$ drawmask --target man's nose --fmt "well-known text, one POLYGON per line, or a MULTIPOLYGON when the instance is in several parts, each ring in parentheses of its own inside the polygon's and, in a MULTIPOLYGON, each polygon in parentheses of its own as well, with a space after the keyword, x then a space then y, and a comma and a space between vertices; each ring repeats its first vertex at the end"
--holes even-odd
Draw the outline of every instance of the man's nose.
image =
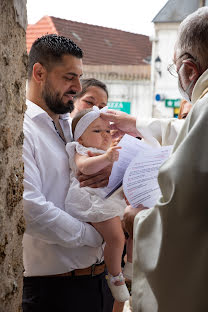
POLYGON ((78 76, 74 81, 73 88, 76 93, 80 92, 82 90, 81 81, 80 83, 80 79, 78 76))

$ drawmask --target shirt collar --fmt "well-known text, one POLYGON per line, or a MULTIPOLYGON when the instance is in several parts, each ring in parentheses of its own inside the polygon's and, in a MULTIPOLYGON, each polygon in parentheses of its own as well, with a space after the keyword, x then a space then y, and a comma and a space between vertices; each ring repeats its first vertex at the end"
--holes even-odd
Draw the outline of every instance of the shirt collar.
MULTIPOLYGON (((45 115, 52 120, 52 118, 48 115, 46 111, 44 111, 41 107, 27 99, 26 102, 27 107, 26 114, 32 119, 40 115, 45 115)), ((60 114, 59 117, 60 119, 64 120, 68 120, 70 116, 70 114, 68 113, 64 114, 60 114)))
POLYGON ((200 97, 203 92, 208 86, 208 68, 199 78, 196 83, 193 90, 192 94, 191 103, 194 104, 200 97))

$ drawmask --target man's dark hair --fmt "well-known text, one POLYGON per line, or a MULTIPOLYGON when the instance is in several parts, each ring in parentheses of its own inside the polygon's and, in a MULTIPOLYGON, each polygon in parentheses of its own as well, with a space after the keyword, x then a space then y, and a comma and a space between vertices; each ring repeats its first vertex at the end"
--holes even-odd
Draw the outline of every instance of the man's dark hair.
POLYGON ((31 79, 33 67, 35 63, 39 63, 43 65, 49 71, 51 67, 54 63, 61 61, 62 56, 68 54, 76 57, 81 59, 83 57, 83 53, 81 49, 70 39, 65 37, 54 34, 49 34, 37 39, 33 44, 30 51, 29 55, 28 68, 28 79, 31 79))
POLYGON ((76 94, 76 97, 75 95, 74 99, 78 99, 82 97, 88 90, 88 88, 93 86, 98 87, 102 89, 106 92, 107 97, 108 99, 108 92, 107 87, 104 83, 99 80, 92 78, 85 78, 87 79, 82 79, 81 82, 82 89, 80 93, 76 94))

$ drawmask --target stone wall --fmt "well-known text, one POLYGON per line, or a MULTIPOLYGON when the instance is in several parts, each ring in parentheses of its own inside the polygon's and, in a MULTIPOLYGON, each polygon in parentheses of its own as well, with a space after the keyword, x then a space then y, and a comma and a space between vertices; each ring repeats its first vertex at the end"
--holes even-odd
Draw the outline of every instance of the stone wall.
POLYGON ((0 312, 12 312, 21 311, 22 281, 23 264, 22 263, 22 237, 25 227, 22 208, 23 180, 22 145, 23 143, 23 134, 22 130, 23 116, 25 109, 25 92, 26 70, 27 57, 26 50, 25 33, 27 21, 26 12, 26 0, 1 0, 0 3, 0 98, 0 200, 0 300, 0 312))

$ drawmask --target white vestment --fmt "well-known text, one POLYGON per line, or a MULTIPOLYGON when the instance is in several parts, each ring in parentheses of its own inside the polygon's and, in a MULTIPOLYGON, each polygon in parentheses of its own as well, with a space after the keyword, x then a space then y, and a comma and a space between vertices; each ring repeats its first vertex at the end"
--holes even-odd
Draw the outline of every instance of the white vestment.
POLYGON ((171 157, 160 169, 158 179, 161 188, 162 196, 158 201, 157 205, 146 212, 142 212, 137 215, 134 222, 133 291, 133 312, 203 312, 208 311, 208 298, 207 294, 208 268, 208 200, 207 192, 208 180, 208 95, 207 91, 208 83, 208 69, 199 77, 192 94, 192 101, 193 107, 187 118, 176 140, 171 157))
POLYGON ((94 148, 89 147, 87 148, 77 142, 71 142, 67 144, 66 149, 69 156, 69 165, 72 170, 70 174, 70 187, 67 194, 65 204, 65 208, 68 213, 75 218, 81 221, 88 222, 100 222, 119 216, 122 220, 123 216, 124 210, 126 206, 125 200, 121 194, 116 194, 106 199, 102 199, 105 195, 104 188, 100 188, 80 187, 80 184, 76 177, 76 173, 77 169, 74 159, 76 153, 83 155, 87 155, 88 151, 101 154, 105 153, 105 151, 94 148))

